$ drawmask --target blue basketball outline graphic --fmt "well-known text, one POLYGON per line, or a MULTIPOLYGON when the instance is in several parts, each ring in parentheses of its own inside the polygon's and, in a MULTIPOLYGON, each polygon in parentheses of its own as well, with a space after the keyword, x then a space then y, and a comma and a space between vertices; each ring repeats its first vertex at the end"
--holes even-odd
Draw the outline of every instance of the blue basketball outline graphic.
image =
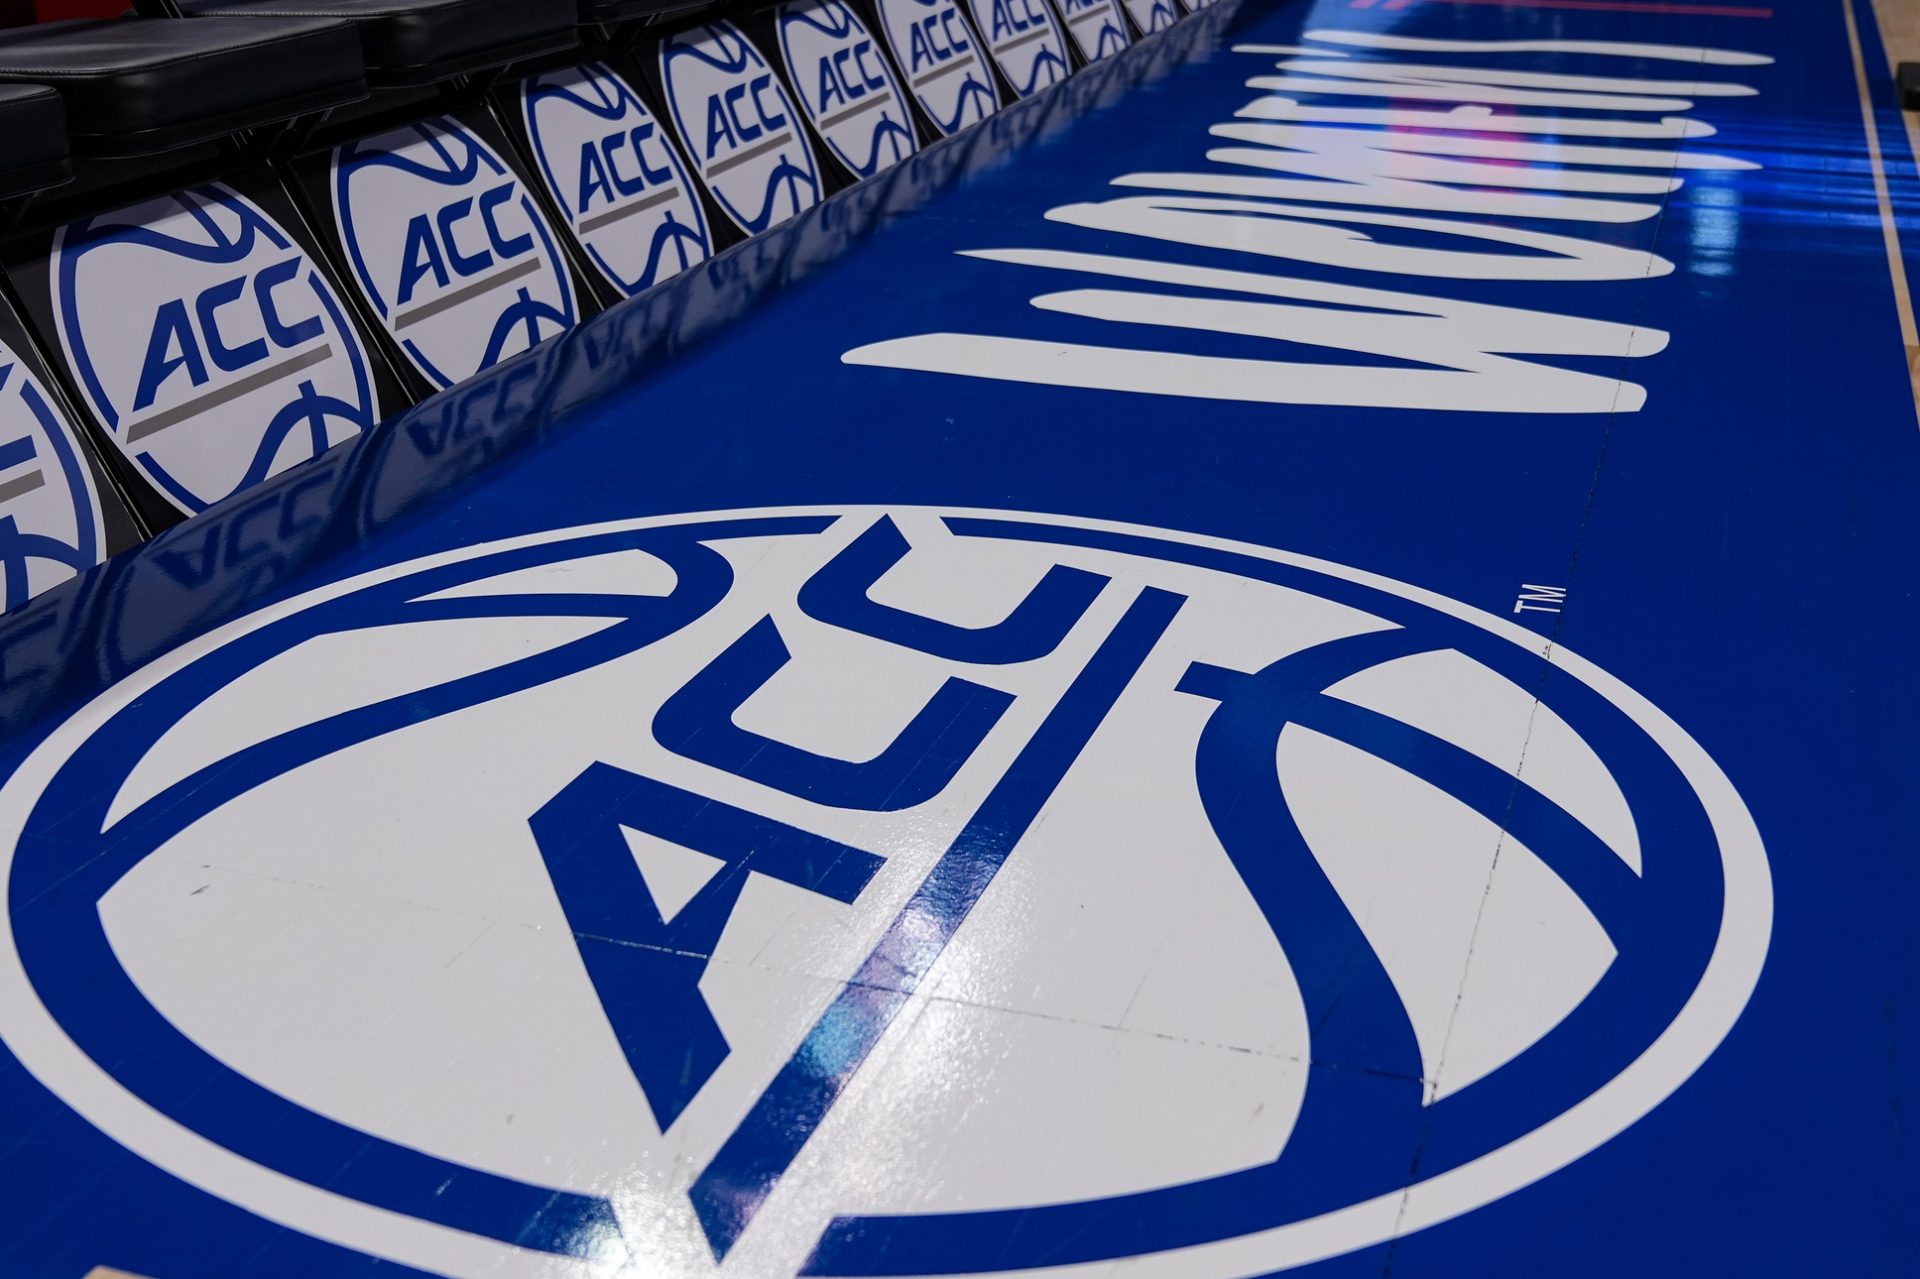
MULTIPOLYGON (((964 6, 957 0, 875 0, 880 16, 882 33, 897 63, 908 77, 916 99, 944 138, 996 113, 1000 105, 997 91, 992 84, 982 41, 964 6), (973 64, 961 82, 951 111, 943 114, 920 85, 920 77, 914 77, 911 49, 901 49, 888 16, 901 4, 911 4, 923 9, 945 9, 955 18, 966 35, 973 64)), ((906 26, 910 31, 914 24, 910 18, 906 26)), ((922 73, 923 77, 937 72, 922 73)))
POLYGON ((886 57, 880 53, 877 40, 844 0, 789 0, 777 10, 775 20, 784 63, 796 87, 801 104, 820 139, 855 176, 863 179, 916 153, 918 146, 903 91, 886 57), (804 25, 836 40, 865 40, 873 50, 892 102, 881 105, 882 115, 870 133, 868 149, 864 160, 851 155, 821 122, 834 114, 815 107, 792 48, 789 33, 795 25, 804 25), (903 117, 897 121, 885 110, 889 104, 903 117), (883 143, 892 143, 890 156, 881 156, 883 143))
MULTIPOLYGON (((1306 1106, 1274 1164, 1101 1200, 1004 1210, 835 1220, 803 1269, 810 1275, 988 1274, 1074 1262, 1101 1276, 1141 1256, 1192 1252, 1187 1274, 1220 1278, 1289 1267, 1439 1222, 1499 1199, 1583 1156, 1640 1120, 1705 1062, 1740 1015, 1764 964, 1772 920, 1765 852, 1738 793, 1685 731, 1612 677, 1511 623, 1393 580, 1284 552, 1128 525, 993 511, 940 513, 950 535, 1082 550, 1299 591, 1385 623, 1242 671, 1183 660, 1175 692, 1209 707, 1193 765, 1210 823, 1297 972, 1315 1027, 1306 1106), (1268 747, 1294 723, 1337 737, 1501 819, 1573 890, 1614 942, 1613 965, 1569 1015, 1503 1066, 1423 1111, 1417 1077, 1381 1080, 1328 1063, 1407 1053, 1404 1013, 1291 821, 1268 747), (1642 829, 1643 868, 1631 871, 1576 818, 1507 770, 1324 691, 1343 678, 1402 656, 1452 649, 1532 689, 1600 753, 1634 806, 1656 804, 1662 820, 1642 829), (1352 1148, 1427 1123, 1421 1178, 1409 1185, 1404 1161, 1355 1159, 1352 1148), (1362 1207, 1355 1235, 1334 1246, 1287 1231, 1343 1222, 1362 1207), (1407 1209, 1423 1186, 1444 1184, 1435 1206, 1407 1209)), ((666 638, 729 597, 733 571, 710 543, 742 538, 813 536, 848 518, 860 532, 801 588, 799 608, 815 621, 975 663, 1028 661, 1110 591, 1125 609, 975 817, 1000 835, 955 842, 869 960, 924 973, 1032 819, 1185 603, 1180 592, 1063 566, 1047 572, 1006 622, 975 631, 877 605, 866 590, 910 549, 885 511, 837 508, 667 517, 515 538, 374 571, 246 617, 141 673, 56 732, 0 791, 0 837, 10 898, 37 901, 32 919, 8 910, 0 974, 12 1011, 0 1034, 41 1080, 65 1096, 43 1032, 20 1021, 18 981, 70 1051, 200 1139, 297 1178, 327 1175, 326 1192, 555 1257, 619 1257, 619 1225, 600 1201, 452 1165, 304 1110, 209 1059, 141 996, 107 942, 96 903, 132 866, 199 819, 278 775, 414 723, 550 683, 666 638), (425 689, 360 706, 237 748, 105 823, 116 785, 173 723, 248 672, 316 636, 399 622, 487 616, 604 616, 610 625, 569 642, 425 689), (448 595, 468 582, 625 549, 644 550, 672 567, 676 584, 668 596, 448 595), (76 867, 72 831, 98 829, 102 844, 76 867), (128 1026, 137 1026, 143 1053, 120 1060, 128 1026)), ((912 988, 854 982, 845 988, 690 1191, 721 1257, 912 988)), ((697 724, 753 692, 727 673, 717 704, 691 709, 697 724)), ((74 1102, 91 1121, 153 1159, 101 1106, 74 1102)), ((369 1251, 423 1264, 396 1244, 369 1251)))
POLYGON ((439 116, 403 126, 376 137, 348 142, 334 149, 330 164, 330 193, 338 232, 362 293, 412 363, 437 387, 445 390, 471 374, 499 364, 507 345, 523 327, 529 348, 572 328, 579 320, 579 306, 570 272, 551 226, 517 175, 488 144, 450 116, 439 116), (547 278, 557 286, 560 300, 556 306, 536 299, 522 286, 495 318, 475 370, 451 374, 439 367, 414 340, 393 331, 394 309, 368 263, 355 224, 351 187, 354 176, 363 170, 388 168, 437 186, 458 188, 473 182, 484 170, 488 175, 513 181, 518 198, 515 204, 529 222, 547 278), (432 167, 377 145, 393 138, 426 143, 442 167, 432 167), (454 156, 451 143, 464 149, 464 157, 454 156))
MULTIPOLYGON (((0 613, 19 607, 33 595, 28 561, 46 560, 76 575, 104 560, 103 510, 90 467, 81 456, 72 426, 48 399, 45 389, 18 355, 0 343, 0 397, 17 397, 53 453, 72 513, 77 536, 72 544, 41 532, 22 531, 15 516, 0 508, 0 613)), ((0 471, 35 457, 32 433, 0 439, 0 471)))
MULTIPOLYGON (((1035 27, 997 45, 988 37, 984 41, 997 66, 1012 87, 1017 98, 1023 99, 1066 78, 1071 72, 1066 46, 1066 38, 1046 0, 1022 0, 1031 7, 1036 6, 1041 19, 1035 27), (1016 43, 1035 43, 1038 50, 1022 75, 1016 75, 1016 69, 1001 53, 1016 43)), ((974 29, 985 37, 992 27, 977 11, 984 4, 990 8, 990 15, 1013 0, 967 0, 974 23, 974 29)))
POLYGON ((636 117, 642 122, 657 123, 633 89, 606 63, 589 62, 561 71, 526 77, 521 86, 522 118, 546 187, 574 231, 575 239, 602 275, 629 298, 711 256, 712 236, 698 192, 675 143, 664 126, 657 133, 667 157, 667 166, 686 197, 695 221, 690 227, 674 221, 671 208, 665 221, 655 229, 644 268, 633 278, 624 277, 596 246, 578 233, 582 211, 573 207, 576 201, 558 180, 537 119, 537 106, 544 101, 560 101, 614 125, 636 117), (660 270, 670 248, 678 255, 679 264, 663 275, 660 270), (556 82, 560 77, 579 74, 584 79, 572 86, 556 82))
POLYGON ((708 192, 742 231, 752 236, 785 219, 774 216, 783 191, 793 208, 788 218, 820 202, 823 183, 797 110, 768 60, 732 22, 723 19, 687 29, 661 41, 658 48, 659 70, 675 128, 708 192), (726 188, 709 173, 714 160, 693 142, 697 135, 689 128, 674 86, 674 65, 689 59, 734 77, 764 71, 771 79, 770 90, 784 112, 792 134, 791 145, 778 149, 778 163, 766 177, 757 210, 749 212, 738 206, 726 188), (797 150, 805 167, 795 164, 789 153, 797 150))
POLYGON ((1058 0, 1055 16, 1071 37, 1075 45, 1090 62, 1102 60, 1129 47, 1131 42, 1126 19, 1119 0, 1058 0), (1077 23, 1088 22, 1101 13, 1111 19, 1100 26, 1091 50, 1079 36, 1077 23), (1073 7, 1077 2, 1079 8, 1076 13, 1073 7))
POLYGON ((50 261, 54 310, 61 343, 88 403, 115 443, 169 502, 186 514, 196 514, 222 498, 248 488, 275 473, 273 462, 287 437, 304 424, 310 433, 313 457, 329 447, 327 422, 343 422, 357 435, 377 425, 380 411, 368 356, 339 296, 306 251, 260 207, 226 184, 214 182, 192 187, 149 204, 172 204, 189 214, 211 243, 182 240, 137 223, 115 221, 130 210, 122 209, 65 224, 57 233, 50 261), (87 254, 108 245, 133 244, 197 262, 224 264, 244 261, 259 241, 297 256, 301 278, 320 305, 326 336, 338 345, 353 374, 355 403, 320 393, 308 378, 297 382, 298 393, 264 425, 242 479, 221 493, 198 493, 167 470, 151 450, 122 439, 123 412, 105 386, 86 342, 86 300, 80 297, 79 269, 87 254), (208 210, 215 206, 239 219, 237 238, 230 240, 208 210))

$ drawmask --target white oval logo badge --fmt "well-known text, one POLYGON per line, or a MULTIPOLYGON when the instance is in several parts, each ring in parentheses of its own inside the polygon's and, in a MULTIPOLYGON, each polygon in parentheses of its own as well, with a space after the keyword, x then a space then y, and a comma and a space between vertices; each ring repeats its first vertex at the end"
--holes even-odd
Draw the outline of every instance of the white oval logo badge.
POLYGON ((333 203, 339 234, 362 293, 411 362, 435 387, 446 388, 571 328, 578 318, 578 303, 555 232, 518 176, 489 145, 451 117, 439 117, 338 147, 332 158, 333 203))
POLYGON ((1060 9, 1064 23, 1081 53, 1089 63, 1098 61, 1125 49, 1130 43, 1126 19, 1117 0, 1061 0, 1060 9))
POLYGON ((10 350, 0 343, 0 611, 9 610, 105 559, 105 538, 99 497, 75 430, 31 370, 10 350))
POLYGON ((778 9, 776 21, 783 59, 809 120, 835 157, 858 178, 868 177, 915 153, 917 146, 912 121, 893 72, 865 25, 844 0, 792 0, 778 9))
POLYGON ((1070 71, 1066 50, 1046 0, 969 0, 975 27, 982 33, 996 63, 1018 97, 1024 98, 1067 77, 1070 71))
POLYGON ((1155 34, 1170 28, 1182 15, 1172 0, 1120 0, 1138 28, 1144 34, 1155 34))
POLYGON ((722 21, 696 27, 662 41, 659 51, 661 73, 674 124, 708 190, 739 228, 752 236, 816 204, 822 195, 820 174, 794 108, 771 65, 732 23, 722 21))
POLYGON ((942 136, 950 136, 994 113, 999 104, 992 76, 981 55, 977 38, 957 0, 876 0, 884 36, 915 97, 942 136))
POLYGON ((631 86, 608 65, 591 63, 526 78, 521 87, 522 112, 543 181, 578 243, 602 276, 629 297, 706 259, 713 251, 705 214, 667 131, 654 119, 631 86))
POLYGON ((87 403, 119 447, 172 505, 189 514, 289 468, 374 425, 381 417, 369 360, 336 292, 301 246, 260 207, 225 185, 210 184, 62 227, 50 263, 59 339, 87 403))

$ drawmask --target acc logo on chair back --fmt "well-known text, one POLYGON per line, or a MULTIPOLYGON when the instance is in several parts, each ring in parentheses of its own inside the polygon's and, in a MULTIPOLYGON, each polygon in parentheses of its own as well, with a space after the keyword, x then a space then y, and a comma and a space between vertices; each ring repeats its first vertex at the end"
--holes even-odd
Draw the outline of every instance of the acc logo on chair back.
POLYGON ((574 288, 553 229, 516 174, 489 145, 453 117, 439 117, 338 147, 332 158, 332 197, 339 235, 363 295, 415 367, 437 387, 447 387, 570 328, 579 317, 574 288))
POLYGON ((957 0, 876 0, 884 36, 915 97, 943 137, 951 135, 993 114, 999 105, 991 74, 979 51, 979 42, 957 0))
POLYGON ((1154 34, 1167 29, 1180 19, 1181 13, 1172 0, 1121 0, 1138 29, 1145 34, 1154 34))
POLYGON ((1090 64, 1127 48, 1130 42, 1126 21, 1118 0, 1061 0, 1061 15, 1078 48, 1090 64))
POLYGON ((575 237, 599 272, 630 297, 709 257, 712 249, 705 213, 667 132, 655 121, 631 86, 607 65, 594 63, 526 78, 522 86, 522 111, 543 179, 575 237))
POLYGON ((810 121, 833 154, 857 177, 866 178, 913 154, 917 149, 912 120, 892 71, 865 25, 843 0, 792 0, 777 11, 778 35, 785 64, 810 121))
POLYGON ((1018 97, 1024 98, 1065 78, 1070 72, 1067 52, 1046 0, 968 0, 976 29, 982 33, 996 63, 1018 97))
POLYGON ((1085 1273, 1227 1279, 1366 1246, 1495 1200, 1587 1153, 1657 1105, 1711 1054, 1747 1001, 1766 951, 1772 907, 1764 850, 1734 789, 1687 734, 1616 679, 1507 622, 1395 581, 1295 555, 1141 528, 999 513, 754 511, 634 522, 519 538, 387 568, 272 607, 154 663, 58 729, 0 791, 0 844, 11 902, 0 941, 0 1035, 30 1071, 104 1131, 175 1175, 286 1225, 423 1270, 457 1276, 987 1274, 1078 1262, 1085 1273))
POLYGON ((733 24, 723 21, 695 27, 663 40, 659 47, 660 71, 673 121, 710 193, 741 230, 754 235, 816 204, 822 196, 821 176, 789 97, 766 59, 733 24))
POLYGON ((10 609, 105 559, 105 540, 99 496, 72 427, 43 386, 11 350, 0 344, 0 612, 10 609))
POLYGON ((62 227, 50 263, 59 339, 86 401, 118 446, 172 504, 188 514, 286 469, 375 424, 380 414, 367 356, 337 294, 301 246, 260 207, 225 185, 212 184, 62 227))

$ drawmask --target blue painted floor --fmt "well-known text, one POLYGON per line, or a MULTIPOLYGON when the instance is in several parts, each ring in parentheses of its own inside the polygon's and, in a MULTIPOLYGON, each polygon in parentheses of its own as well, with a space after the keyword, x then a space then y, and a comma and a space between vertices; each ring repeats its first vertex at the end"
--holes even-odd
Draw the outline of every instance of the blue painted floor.
POLYGON ((1914 940, 1920 439, 1887 206, 1914 210, 1914 172, 1866 4, 1223 0, 553 341, 47 595, 0 625, 0 842, 8 904, 0 949, 0 1275, 76 1279, 98 1265, 154 1279, 432 1274, 468 1279, 969 1275, 1218 1279, 1258 1276, 1841 1276, 1912 1274, 1920 969, 1914 940))

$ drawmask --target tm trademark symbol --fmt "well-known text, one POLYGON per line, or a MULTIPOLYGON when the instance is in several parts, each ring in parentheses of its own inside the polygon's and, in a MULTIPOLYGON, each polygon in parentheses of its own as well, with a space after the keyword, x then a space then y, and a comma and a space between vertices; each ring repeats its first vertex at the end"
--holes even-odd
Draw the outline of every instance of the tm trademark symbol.
POLYGON ((1567 594, 1566 588, 1531 584, 1524 584, 1512 610, 1516 614, 1531 612, 1550 613, 1561 613, 1567 594))

